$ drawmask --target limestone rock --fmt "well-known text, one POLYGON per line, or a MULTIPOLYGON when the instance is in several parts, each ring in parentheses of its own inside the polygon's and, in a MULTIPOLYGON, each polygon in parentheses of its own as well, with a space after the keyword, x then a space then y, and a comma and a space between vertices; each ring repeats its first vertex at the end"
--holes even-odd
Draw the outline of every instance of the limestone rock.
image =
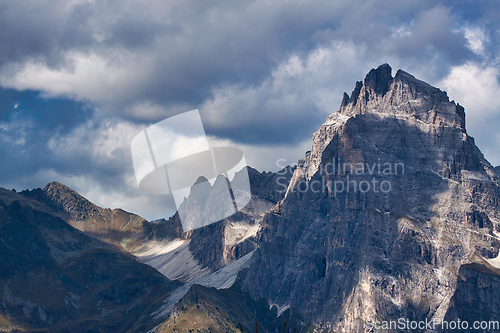
MULTIPOLYGON (((313 136, 312 148, 298 164, 283 200, 277 203, 263 218, 262 227, 257 236, 258 246, 249 269, 242 278, 244 288, 256 297, 262 297, 279 306, 290 306, 300 312, 301 316, 317 326, 344 332, 363 332, 367 320, 394 320, 402 317, 412 320, 443 319, 450 306, 450 300, 456 295, 457 279, 464 264, 471 264, 470 257, 489 259, 497 256, 499 248, 500 194, 499 178, 466 132, 464 109, 448 98, 446 93, 400 70, 392 77, 390 67, 385 64, 369 72, 363 83, 358 82, 349 99, 344 96, 339 112, 333 113, 313 136)), ((483 305, 493 312, 496 303, 483 305)), ((494 299, 500 299, 500 294, 495 290, 494 299)))

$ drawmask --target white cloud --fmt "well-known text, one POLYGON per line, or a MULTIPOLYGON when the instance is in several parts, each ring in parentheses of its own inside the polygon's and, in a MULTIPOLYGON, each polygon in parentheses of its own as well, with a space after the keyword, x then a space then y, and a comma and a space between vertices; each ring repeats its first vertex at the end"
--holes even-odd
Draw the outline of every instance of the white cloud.
POLYGON ((324 120, 326 116, 336 111, 339 107, 343 91, 354 88, 354 82, 350 79, 355 72, 362 78, 366 69, 370 68, 369 64, 362 64, 365 51, 364 45, 358 46, 350 42, 334 42, 327 46, 319 46, 303 56, 293 55, 276 66, 267 78, 258 85, 252 86, 230 85, 214 89, 212 98, 207 99, 200 107, 201 112, 209 124, 214 128, 238 127, 242 124, 257 126, 263 122, 280 121, 286 126, 292 120, 307 117, 324 120))
POLYGON ((125 96, 131 91, 131 86, 139 84, 144 80, 147 72, 140 61, 133 54, 122 53, 112 58, 106 58, 97 54, 69 53, 65 56, 67 61, 70 65, 51 69, 47 64, 31 60, 24 64, 20 70, 15 70, 19 65, 11 66, 3 69, 3 74, 0 78, 0 84, 5 87, 10 87, 20 90, 32 89, 44 92, 45 96, 59 96, 63 95, 76 97, 77 99, 104 102, 125 96))
MULTIPOLYGON (((93 159, 96 164, 105 163, 111 159, 123 157, 126 152, 130 151, 130 140, 144 127, 127 121, 112 120, 108 120, 101 122, 96 118, 81 125, 68 134, 63 136, 56 134, 49 140, 48 145, 55 155, 62 159, 70 158, 75 154, 83 154, 93 159)), ((115 161, 121 163, 126 161, 115 161)))
POLYGON ((485 43, 489 42, 489 38, 486 33, 485 30, 479 27, 473 27, 465 26, 463 30, 464 35, 468 42, 468 48, 478 55, 485 55, 485 43))
POLYGON ((438 87, 447 91, 449 96, 465 107, 470 123, 474 123, 495 113, 500 113, 500 106, 498 103, 498 96, 500 96, 499 71, 498 67, 489 66, 485 66, 472 62, 459 66, 453 67, 449 75, 439 82, 438 87))
POLYGON ((500 105, 498 102, 498 96, 500 96, 499 71, 497 67, 479 64, 471 62, 460 66, 453 67, 449 75, 437 84, 442 90, 446 90, 451 99, 453 99, 465 107, 467 132, 472 136, 476 138, 476 143, 487 159, 494 165, 500 164, 500 137, 498 134, 496 123, 500 120, 500 105))

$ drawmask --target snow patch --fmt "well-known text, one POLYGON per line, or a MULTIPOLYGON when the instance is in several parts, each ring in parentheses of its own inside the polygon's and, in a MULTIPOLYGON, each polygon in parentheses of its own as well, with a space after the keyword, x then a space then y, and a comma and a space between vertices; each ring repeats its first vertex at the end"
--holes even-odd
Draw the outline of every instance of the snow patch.
POLYGON ((231 247, 238 244, 251 237, 255 236, 262 226, 258 223, 251 225, 245 223, 232 223, 226 227, 225 232, 225 241, 226 247, 231 247))
POLYGON ((198 284, 207 287, 212 287, 218 289, 226 289, 231 287, 235 281, 238 273, 243 268, 247 267, 247 262, 252 256, 255 250, 219 270, 209 275, 190 281, 174 290, 164 302, 160 308, 156 313, 154 317, 155 320, 166 316, 170 314, 174 306, 189 290, 193 284, 198 284))
POLYGON ((170 242, 158 242, 154 241, 147 244, 145 249, 134 253, 141 262, 153 267, 171 280, 178 280, 184 282, 193 281, 213 272, 208 268, 203 266, 198 262, 189 249, 190 240, 176 239, 170 242))
POLYGON ((196 283, 206 287, 212 287, 218 289, 227 289, 231 287, 234 283, 236 279, 238 273, 244 268, 248 266, 247 263, 252 256, 255 250, 249 253, 232 263, 215 272, 196 281, 196 283))
POLYGON ((496 258, 492 258, 490 259, 484 258, 490 265, 497 269, 500 269, 500 252, 499 254, 496 258))
POLYGON ((269 309, 271 310, 273 306, 276 306, 277 310, 278 310, 277 317, 280 317, 284 312, 290 308, 290 305, 278 306, 280 305, 270 302, 270 307, 269 309))

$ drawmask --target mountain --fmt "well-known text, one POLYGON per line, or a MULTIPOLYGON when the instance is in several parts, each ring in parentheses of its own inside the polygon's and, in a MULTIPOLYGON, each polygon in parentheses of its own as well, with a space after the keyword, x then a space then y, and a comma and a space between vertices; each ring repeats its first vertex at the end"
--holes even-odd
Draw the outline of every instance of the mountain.
MULTIPOLYGON (((42 189, 26 190, 19 193, 3 190, 4 201, 0 201, 0 207, 10 208, 12 204, 19 202, 27 209, 33 209, 36 214, 25 220, 36 226, 45 215, 52 221, 43 228, 32 228, 33 237, 45 236, 39 240, 52 250, 39 253, 39 266, 51 273, 40 280, 40 287, 53 278, 52 274, 63 277, 63 283, 82 285, 82 279, 89 275, 97 277, 87 292, 93 297, 86 303, 89 326, 103 331, 138 330, 161 324, 170 314, 177 302, 191 297, 194 288, 210 288, 206 295, 218 294, 218 290, 231 287, 237 275, 256 248, 254 237, 260 226, 259 222, 264 214, 284 196, 284 192, 292 173, 280 178, 282 185, 274 185, 277 174, 258 171, 247 167, 247 171, 254 190, 249 204, 237 214, 205 228, 183 233, 178 213, 171 218, 149 222, 138 216, 120 209, 111 210, 97 206, 70 188, 58 182, 52 182, 42 189), (139 320, 134 325, 124 324, 123 319, 116 317, 123 314, 123 310, 108 304, 104 307, 96 294, 100 293, 101 284, 106 284, 119 297, 123 297, 115 286, 123 284, 123 292, 140 297, 135 304, 141 307, 141 320, 131 315, 130 319, 139 320), (108 322, 102 327, 92 321, 99 320, 101 312, 116 324, 108 322), (74 250, 71 246, 75 237, 82 246, 74 250), (57 240, 54 244, 53 231, 61 228, 57 240), (105 265, 110 262, 119 261, 121 266, 105 265), (109 279, 116 282, 110 286, 109 279), (132 262, 121 263, 125 259, 132 262), (69 260, 71 267, 65 266, 69 260), (136 259, 148 265, 140 264, 136 259), (124 274, 120 278, 115 274, 124 274), (144 303, 151 303, 147 308, 144 303), (136 283, 142 287, 137 289, 136 283)), ((33 291, 26 300, 46 311, 51 310, 53 315, 58 314, 57 320, 39 318, 35 326, 24 324, 18 327, 31 327, 48 328, 53 331, 68 329, 73 321, 79 321, 80 315, 57 302, 52 308, 40 301, 40 295, 33 291)), ((17 270, 27 264, 20 249, 11 247, 10 260, 18 265, 11 270, 16 276, 17 270)), ((48 293, 58 293, 67 304, 67 297, 81 298, 82 287, 74 296, 72 288, 66 292, 62 286, 46 288, 48 293)), ((268 309, 261 309, 259 319, 264 318, 272 324, 273 313, 268 309)), ((239 307, 246 311, 254 306, 253 302, 239 301, 239 307)), ((23 242, 21 233, 17 233, 10 241, 21 246, 23 242)), ((16 292, 5 294, 7 302, 16 302, 16 292)), ((246 329, 251 327, 249 319, 238 318, 246 329)), ((12 218, 15 212, 5 209, 5 218, 12 218)), ((16 313, 20 322, 32 316, 23 317, 22 313, 16 313)), ((128 298, 124 305, 134 310, 134 304, 128 304, 128 298)), ((260 325, 261 330, 269 332, 269 327, 260 325)), ((6 308, 6 314, 10 318, 10 310, 6 308)), ((233 324, 238 322, 232 316, 233 324)), ((219 330, 224 327, 215 325, 219 330)), ((238 173, 233 181, 237 181, 238 173)), ((12 327, 10 323, 4 327, 12 327)))
MULTIPOLYGON (((219 222, 187 232, 183 232, 178 212, 170 218, 149 222, 132 213, 99 207, 64 185, 53 181, 44 188, 18 193, 0 188, 0 279, 4 287, 0 312, 0 331, 101 332, 196 332, 238 332, 240 324, 244 331, 281 332, 284 325, 293 332, 355 332, 378 331, 372 324, 377 321, 466 321, 471 325, 476 320, 499 321, 500 288, 500 171, 487 161, 466 131, 464 108, 448 98, 446 93, 400 70, 393 77, 391 66, 385 64, 368 72, 364 81, 357 82, 351 95, 345 93, 338 112, 333 113, 313 136, 311 148, 294 168, 288 167, 276 173, 265 173, 248 167, 252 196, 249 204, 237 213, 219 222)), ((199 190, 217 197, 218 187, 207 184, 203 189, 192 188, 183 206, 188 207, 199 190)), ((209 216, 215 207, 205 207, 203 213, 209 216)), ((457 331, 438 326, 437 331, 457 331)), ((386 332, 406 331, 397 327, 386 332)), ((475 331, 491 332, 489 328, 475 331)))
POLYGON ((127 212, 121 209, 111 209, 99 207, 68 187, 58 182, 52 182, 42 189, 26 190, 20 193, 26 196, 35 199, 43 203, 50 208, 52 213, 56 214, 72 226, 88 235, 125 249, 126 250, 132 249, 140 244, 145 235, 145 231, 142 225, 147 221, 138 215, 127 212))
MULTIPOLYGON (((195 263, 193 270, 207 268, 206 272, 213 272, 240 258, 255 249, 256 244, 253 238, 259 227, 258 223, 264 214, 282 198, 292 174, 290 166, 277 173, 260 172, 250 167, 246 167, 252 190, 250 202, 239 212, 220 222, 188 232, 183 232, 178 212, 167 220, 163 219, 150 222, 135 214, 119 209, 111 209, 99 207, 68 187, 58 182, 52 182, 42 189, 26 190, 20 193, 27 197, 37 200, 50 208, 50 212, 60 217, 72 226, 88 235, 114 245, 126 252, 142 257, 147 257, 146 262, 154 262, 153 266, 161 270, 165 263, 154 254, 159 252, 164 258, 165 248, 171 248, 173 242, 187 248, 195 263)), ((217 207, 206 207, 206 214, 211 214, 209 210, 217 207)), ((237 181, 241 172, 238 172, 233 181, 237 181)), ((192 276, 189 272, 183 271, 184 276, 192 276)), ((172 275, 172 279, 178 279, 179 275, 172 275)), ((207 191, 216 192, 211 187, 207 191)), ((199 194, 193 192, 190 196, 199 194)), ((206 182, 209 188, 210 183, 206 182)))
POLYGON ((284 197, 264 217, 256 237, 258 246, 245 273, 240 276, 243 289, 254 297, 268 299, 270 303, 297 310, 304 320, 318 327, 344 332, 363 332, 369 323, 378 320, 439 320, 457 318, 464 320, 499 319, 498 306, 500 295, 498 290, 500 261, 497 257, 499 251, 500 181, 494 169, 482 154, 466 131, 464 108, 449 99, 446 93, 399 69, 393 78, 390 65, 385 64, 368 72, 363 82, 357 82, 351 96, 345 94, 338 112, 332 114, 314 135, 312 148, 298 164, 284 197))
POLYGON ((1 285, 0 330, 7 332, 15 331, 46 332, 143 332, 149 330, 162 321, 164 317, 154 318, 154 314, 162 305, 163 301, 180 283, 171 281, 151 267, 139 262, 133 257, 100 240, 90 237, 71 226, 52 212, 53 208, 34 198, 0 188, 0 281, 1 285))

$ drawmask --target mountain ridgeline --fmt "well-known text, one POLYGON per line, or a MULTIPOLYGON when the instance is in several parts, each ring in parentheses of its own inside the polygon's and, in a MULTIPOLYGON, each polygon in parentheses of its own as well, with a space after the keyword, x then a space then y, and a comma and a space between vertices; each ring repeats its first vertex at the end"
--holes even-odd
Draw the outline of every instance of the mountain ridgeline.
MULTIPOLYGON (((240 332, 240 327, 246 332, 281 332, 285 323, 288 330, 296 332, 359 332, 374 331, 370 323, 377 321, 466 321, 470 324, 477 320, 500 321, 500 171, 487 161, 466 131, 464 108, 448 98, 446 93, 399 69, 393 77, 391 66, 384 64, 368 73, 363 81, 357 82, 351 94, 344 93, 339 110, 331 115, 313 136, 312 147, 296 165, 273 174, 248 168, 252 194, 250 203, 236 214, 219 222, 183 233, 178 213, 168 219, 149 222, 137 215, 118 209, 101 208, 62 184, 53 181, 44 188, 18 193, 0 189, 0 277, 3 287, 0 315, 0 331, 89 332, 240 332)), ((209 217, 212 207, 206 207, 204 213, 209 217)), ((401 332, 400 327, 386 332, 401 332)))

